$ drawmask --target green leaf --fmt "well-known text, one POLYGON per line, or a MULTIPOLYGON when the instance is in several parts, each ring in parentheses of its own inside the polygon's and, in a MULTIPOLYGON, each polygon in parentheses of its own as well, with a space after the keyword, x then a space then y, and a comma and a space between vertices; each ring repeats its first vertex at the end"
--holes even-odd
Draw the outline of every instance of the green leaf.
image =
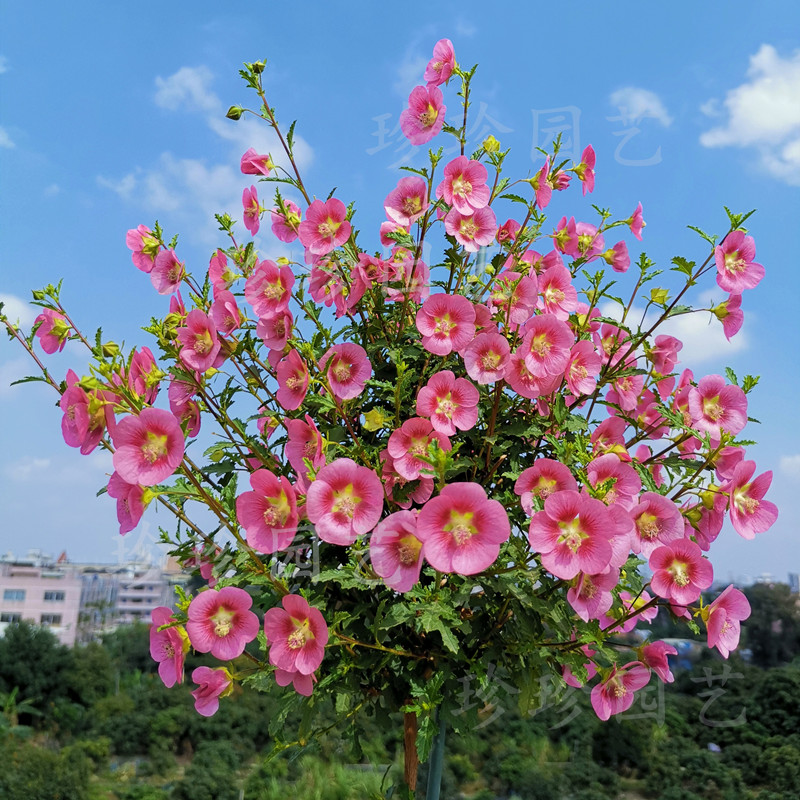
POLYGON ((707 234, 698 227, 692 225, 686 226, 697 233, 712 246, 712 247, 716 245, 717 237, 714 235, 707 234))
POLYGON ((426 632, 438 631, 441 636, 445 647, 453 653, 458 652, 459 648, 458 641, 452 630, 445 622, 441 614, 441 606, 438 604, 425 607, 419 618, 419 623, 426 632))

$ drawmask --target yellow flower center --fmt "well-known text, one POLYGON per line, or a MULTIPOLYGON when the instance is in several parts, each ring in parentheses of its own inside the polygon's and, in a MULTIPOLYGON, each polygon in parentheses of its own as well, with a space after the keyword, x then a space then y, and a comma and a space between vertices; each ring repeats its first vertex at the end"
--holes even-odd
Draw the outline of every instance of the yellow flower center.
POLYGON ((149 431, 146 434, 146 440, 141 449, 144 458, 151 464, 155 463, 158 459, 167 456, 167 434, 160 435, 149 431))

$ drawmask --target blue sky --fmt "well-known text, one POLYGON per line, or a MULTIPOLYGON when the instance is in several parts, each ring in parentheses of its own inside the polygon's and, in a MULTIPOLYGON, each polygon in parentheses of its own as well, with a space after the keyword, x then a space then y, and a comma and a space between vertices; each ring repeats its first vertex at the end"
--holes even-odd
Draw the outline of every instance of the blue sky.
MULTIPOLYGON (((555 198, 551 220, 565 213, 592 221, 590 201, 627 216, 641 200, 647 225, 641 247, 664 268, 675 254, 701 260, 707 253, 689 223, 716 233, 725 227, 724 204, 737 211, 759 209, 749 223, 767 277, 744 298, 745 327, 729 345, 706 313, 683 319, 673 332, 685 340, 684 361, 698 375, 732 369, 763 376, 750 401, 750 413, 764 424, 748 428, 759 471, 774 470, 770 497, 782 511, 777 525, 752 543, 727 530, 711 550, 718 578, 800 571, 800 436, 796 419, 800 378, 796 321, 800 284, 794 240, 800 206, 800 12, 793 2, 729 3, 724 11, 681 2, 656 10, 638 2, 602 8, 595 3, 536 4, 408 3, 391 14, 375 3, 233 5, 232 11, 202 0, 192 3, 0 5, 0 173, 0 295, 25 323, 35 316, 20 306, 31 289, 64 278, 63 301, 88 331, 102 324, 109 339, 147 344, 138 327, 167 307, 131 263, 125 230, 158 219, 169 235, 180 233, 179 252, 192 270, 201 271, 218 239, 212 213, 226 210, 239 219, 241 191, 252 182, 237 171, 240 154, 251 145, 263 153, 271 141, 264 127, 224 119, 228 105, 251 102, 237 72, 242 62, 267 58, 267 94, 285 126, 296 118, 301 166, 311 193, 356 201, 363 244, 383 219, 382 201, 398 179, 397 162, 420 158, 395 128, 409 92, 419 82, 435 41, 448 36, 462 65, 481 63, 473 87, 473 140, 492 134, 511 150, 511 172, 527 176, 535 166, 531 153, 560 124, 575 151, 591 143, 597 152, 597 189, 584 201, 575 190, 555 198)), ((63 444, 55 394, 36 384, 9 388, 10 381, 29 372, 21 353, 0 341, 0 551, 66 550, 73 559, 110 561, 149 544, 159 524, 170 526, 167 516, 149 511, 141 528, 120 541, 112 501, 94 496, 111 464, 100 453, 84 458, 63 444)), ((51 361, 55 374, 86 369, 80 349, 72 346, 51 361)), ((282 253, 273 240, 257 237, 265 257, 282 253)), ((707 283, 716 302, 725 295, 707 283)), ((445 97, 455 111, 455 88, 445 97)))

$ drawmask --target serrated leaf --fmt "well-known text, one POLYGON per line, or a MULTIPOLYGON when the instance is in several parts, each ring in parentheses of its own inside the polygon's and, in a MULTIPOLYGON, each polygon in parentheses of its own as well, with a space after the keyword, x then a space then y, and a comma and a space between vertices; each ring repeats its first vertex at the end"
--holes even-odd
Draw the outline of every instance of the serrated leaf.
POLYGON ((458 652, 459 648, 458 641, 452 630, 441 617, 440 609, 435 606, 427 606, 423 611, 418 620, 419 623, 426 632, 437 631, 441 636, 445 647, 452 652, 458 652))
POLYGON ((520 203, 525 205, 529 205, 529 201, 525 199, 518 195, 511 193, 506 193, 502 195, 501 194, 500 199, 508 199, 514 202, 520 203))

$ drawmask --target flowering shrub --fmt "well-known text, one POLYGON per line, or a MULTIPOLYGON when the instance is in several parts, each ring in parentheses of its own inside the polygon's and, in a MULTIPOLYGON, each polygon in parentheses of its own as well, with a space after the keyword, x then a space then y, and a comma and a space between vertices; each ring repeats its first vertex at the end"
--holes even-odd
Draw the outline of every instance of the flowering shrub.
POLYGON ((727 658, 750 607, 732 586, 707 607, 702 596, 714 579, 707 553, 728 514, 735 530, 746 539, 768 530, 778 512, 764 497, 771 479, 746 458, 747 395, 757 380, 678 372, 679 339, 656 332, 668 318, 693 311, 682 303, 689 288, 712 275, 730 298, 711 310, 730 338, 742 327, 741 292, 755 287, 764 274, 742 216, 729 212, 729 229, 720 240, 703 233, 709 252, 700 264, 676 256, 672 269, 684 282, 672 291, 652 283, 661 272, 643 252, 632 266, 626 236, 643 239, 642 204, 624 219, 599 208, 593 223, 563 217, 553 226, 544 213, 554 194, 580 182, 584 196, 595 188, 596 156, 589 146, 572 166, 561 158, 559 138, 533 177, 512 179, 503 173, 507 152, 490 136, 475 153, 464 153, 472 71, 458 66, 450 41, 442 40, 401 118, 402 131, 414 145, 454 136, 461 154, 445 161, 442 148, 429 151, 429 164, 386 188, 386 222, 370 236, 354 229, 354 209, 336 197, 313 199, 294 164, 293 125, 284 134, 262 88, 263 63, 246 64, 242 76, 259 98, 260 112, 231 107, 231 120, 253 112, 275 131, 282 154, 243 153, 240 171, 260 180, 243 190, 242 224, 251 236, 267 223, 277 240, 303 248, 302 260, 264 260, 228 213, 216 216, 228 241, 213 253, 207 270, 188 271, 158 223, 127 232, 133 262, 169 300, 169 313, 144 328, 154 337, 160 359, 145 347, 126 354, 100 335, 90 344, 61 303, 59 286, 33 292, 42 312, 28 336, 3 317, 10 334, 34 356, 46 380, 61 393, 64 441, 86 453, 101 445, 115 454, 107 494, 116 499, 121 533, 134 529, 148 504, 158 501, 178 518, 178 530, 165 538, 177 558, 199 570, 210 586, 154 614, 151 650, 167 686, 182 680, 186 643, 226 664, 193 672, 198 712, 210 716, 238 681, 286 686, 286 710, 269 723, 278 735, 291 705, 333 702, 357 736, 359 714, 406 713, 406 781, 413 790, 417 756, 427 758, 440 714, 452 709, 465 679, 481 684, 500 674, 525 708, 535 708, 547 679, 555 686, 591 684, 592 705, 603 720, 626 709, 650 679, 671 681, 666 643, 630 644, 623 635, 660 613, 707 624, 709 642, 727 658), (35 352, 34 337, 48 354, 77 338, 93 358, 88 376, 55 380, 35 352), (449 84, 460 84, 461 110, 446 119, 449 84), (195 521, 198 502, 216 518, 212 529, 195 521), (423 247, 443 244, 435 264, 423 262, 423 247), (630 270, 632 287, 622 297, 618 279, 630 270))

